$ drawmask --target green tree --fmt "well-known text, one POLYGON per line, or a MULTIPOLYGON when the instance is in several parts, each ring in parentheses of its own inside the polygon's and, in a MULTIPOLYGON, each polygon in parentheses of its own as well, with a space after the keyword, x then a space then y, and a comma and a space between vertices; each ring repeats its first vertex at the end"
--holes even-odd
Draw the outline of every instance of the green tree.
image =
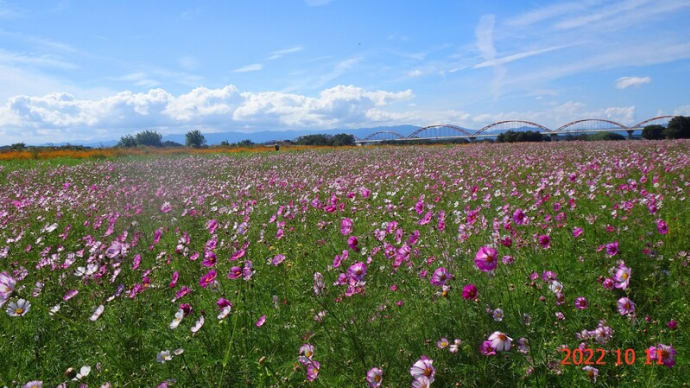
POLYGON ((137 145, 137 141, 134 136, 129 135, 125 135, 124 137, 123 135, 117 145, 119 147, 134 147, 137 145))
POLYGON ((671 119, 667 127, 664 131, 664 134, 667 139, 690 138, 690 117, 682 116, 676 116, 671 119))
POLYGON ((142 146, 146 146, 161 147, 162 135, 155 131, 148 130, 137 133, 135 137, 137 145, 142 146))
POLYGON ((351 146, 355 144, 355 140, 354 136, 349 134, 342 133, 334 136, 330 139, 331 141, 331 145, 336 146, 351 146))
POLYGON ((624 136, 614 132, 600 132, 595 134, 588 137, 588 140, 595 140, 593 141, 602 140, 625 140, 624 136))
POLYGON ((220 142, 220 145, 223 146, 228 146, 231 144, 226 140, 224 140, 220 142))
POLYGON ((643 128, 642 135, 643 139, 654 140, 664 139, 664 132, 665 128, 660 125, 648 125, 643 128))
POLYGON ((206 140, 202 133, 198 130, 194 130, 189 132, 186 134, 186 146, 191 147, 197 148, 201 147, 206 144, 206 140))

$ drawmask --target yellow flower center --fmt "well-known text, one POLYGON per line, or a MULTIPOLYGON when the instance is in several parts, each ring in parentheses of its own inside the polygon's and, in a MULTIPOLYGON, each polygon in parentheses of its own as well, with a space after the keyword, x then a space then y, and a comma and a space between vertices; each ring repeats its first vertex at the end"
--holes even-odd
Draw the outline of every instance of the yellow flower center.
POLYGON ((622 279, 625 280, 628 278, 628 274, 627 273, 623 273, 621 276, 622 279))
POLYGON ((19 315, 21 315, 24 311, 24 309, 20 307, 18 307, 15 309, 15 313, 19 315))
POLYGON ((424 371, 424 375, 428 377, 431 376, 432 372, 431 368, 427 367, 426 367, 424 371))
POLYGON ((380 383, 382 379, 381 375, 375 375, 374 377, 374 381, 378 383, 379 381, 380 383))
POLYGON ((507 340, 507 336, 504 334, 499 334, 498 337, 501 341, 505 341, 507 340))

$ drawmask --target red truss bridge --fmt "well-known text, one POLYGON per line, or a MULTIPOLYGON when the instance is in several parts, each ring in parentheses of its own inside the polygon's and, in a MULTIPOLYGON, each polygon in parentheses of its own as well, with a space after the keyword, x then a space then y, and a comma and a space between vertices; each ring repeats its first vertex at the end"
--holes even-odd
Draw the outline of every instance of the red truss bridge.
POLYGON ((636 131, 641 131, 646 125, 657 124, 666 126, 673 116, 669 115, 653 117, 629 126, 611 120, 590 118, 572 121, 553 129, 532 121, 518 120, 507 120, 495 122, 478 129, 472 129, 450 124, 439 124, 422 127, 407 135, 390 130, 377 131, 362 138, 356 138, 356 143, 373 143, 391 141, 437 140, 465 139, 469 140, 495 137, 502 133, 509 131, 537 131, 544 135, 556 135, 581 134, 603 132, 627 132, 629 138, 636 131))

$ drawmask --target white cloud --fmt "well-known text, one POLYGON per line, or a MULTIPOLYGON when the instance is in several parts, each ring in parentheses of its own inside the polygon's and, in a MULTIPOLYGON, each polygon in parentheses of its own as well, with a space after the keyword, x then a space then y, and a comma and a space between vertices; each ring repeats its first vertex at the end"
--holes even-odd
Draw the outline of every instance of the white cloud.
POLYGON ((641 77, 627 76, 625 77, 621 77, 617 79, 615 85, 617 89, 624 89, 630 87, 638 86, 652 82, 650 77, 641 77))
POLYGON ((408 77, 418 77, 422 75, 423 74, 421 70, 417 69, 413 69, 415 70, 408 71, 407 74, 408 77))
POLYGON ((56 68, 66 70, 78 69, 78 66, 53 55, 43 54, 45 55, 34 55, 22 53, 11 52, 0 48, 0 63, 3 63, 13 65, 26 65, 50 68, 56 68))
POLYGON ((303 46, 296 46, 294 47, 278 50, 271 52, 271 54, 268 59, 271 60, 275 60, 280 58, 286 55, 295 53, 299 52, 303 50, 303 46))
POLYGON ((568 2, 550 5, 545 7, 529 11, 508 20, 507 25, 524 27, 543 21, 551 19, 574 11, 578 11, 587 8, 587 3, 592 3, 592 1, 584 2, 586 1, 576 1, 572 2, 568 2))
POLYGON ((674 109, 673 115, 679 115, 690 116, 690 105, 681 105, 674 109))
POLYGON ((197 88, 185 94, 176 96, 163 89, 152 89, 145 93, 121 92, 99 99, 79 99, 67 93, 55 93, 42 96, 18 96, 11 98, 5 106, 0 106, 0 127, 4 127, 7 138, 19 141, 62 141, 115 139, 123 134, 146 128, 159 128, 163 134, 181 132, 190 126, 201 127, 210 131, 234 130, 250 128, 276 130, 294 128, 328 128, 366 125, 380 121, 385 114, 384 108, 396 102, 413 98, 412 90, 396 92, 377 90, 366 90, 358 87, 340 85, 321 91, 316 97, 280 92, 241 92, 232 84, 219 89, 197 88))
POLYGON ((235 72, 248 72, 259 71, 263 69, 263 65, 261 64, 249 64, 251 65, 243 66, 232 71, 235 72))

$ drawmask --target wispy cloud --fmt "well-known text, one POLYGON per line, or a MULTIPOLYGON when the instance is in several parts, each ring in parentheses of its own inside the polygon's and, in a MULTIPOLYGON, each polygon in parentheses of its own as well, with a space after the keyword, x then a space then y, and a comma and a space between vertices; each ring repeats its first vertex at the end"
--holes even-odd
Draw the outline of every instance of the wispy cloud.
POLYGON ((263 64, 257 64, 252 64, 241 67, 233 70, 233 72, 241 73, 244 72, 248 72, 259 71, 263 69, 263 64))
POLYGON ((126 82, 130 82, 137 86, 146 88, 150 88, 155 87, 160 85, 160 82, 151 78, 149 75, 143 72, 134 72, 136 73, 131 73, 117 78, 117 80, 126 82))
POLYGON ((270 60, 275 60, 280 58, 286 55, 296 53, 301 51, 304 49, 302 45, 298 46, 297 46, 289 48, 278 50, 271 52, 271 55, 267 58, 270 60))
POLYGON ((542 8, 535 9, 512 18, 505 23, 510 26, 516 26, 523 27, 554 18, 575 11, 579 11, 587 8, 588 4, 594 3, 600 1, 576 1, 550 5, 542 8))
POLYGON ((638 86, 652 82, 651 81, 651 77, 641 77, 628 76, 624 77, 617 78, 615 85, 617 89, 624 89, 630 87, 638 86))
POLYGON ((0 62, 10 64, 31 65, 41 67, 60 68, 58 69, 72 70, 78 68, 78 66, 74 64, 50 55, 32 55, 12 52, 0 49, 0 62))
MULTIPOLYGON (((495 62, 496 58, 496 50, 494 44, 494 37, 493 37, 495 22, 495 15, 485 15, 481 17, 475 30, 476 42, 476 46, 483 58, 485 62, 495 62)), ((507 73, 505 67, 500 63, 493 66, 494 70, 494 75, 491 88, 494 99, 498 98, 503 81, 507 73)))
POLYGON ((199 63, 199 62, 195 57, 189 56, 183 56, 178 59, 178 64, 183 68, 187 70, 192 70, 198 67, 199 63))
POLYGON ((512 62, 518 60, 552 51, 561 49, 571 46, 569 45, 564 45, 560 46, 557 46, 534 50, 526 51, 514 54, 504 57, 487 60, 478 64, 473 67, 476 69, 486 67, 496 66, 512 62))

